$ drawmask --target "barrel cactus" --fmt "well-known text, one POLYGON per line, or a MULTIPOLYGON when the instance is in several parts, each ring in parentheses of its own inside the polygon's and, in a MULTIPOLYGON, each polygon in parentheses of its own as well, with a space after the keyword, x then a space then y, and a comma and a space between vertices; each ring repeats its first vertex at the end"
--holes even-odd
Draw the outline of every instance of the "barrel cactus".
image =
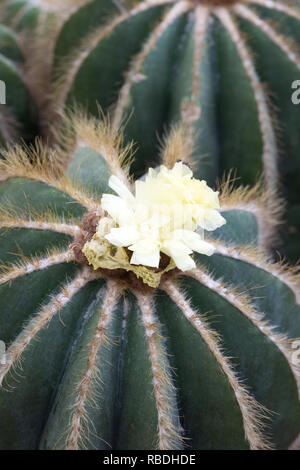
POLYGON ((270 260, 267 247, 275 232, 281 204, 273 192, 264 190, 262 185, 233 189, 230 176, 221 183, 219 195, 194 177, 189 167, 193 163, 185 148, 185 127, 175 126, 165 139, 160 156, 163 166, 149 171, 146 177, 134 182, 128 177, 128 167, 133 158, 132 147, 122 144, 122 138, 108 122, 91 119, 82 114, 69 119, 61 145, 49 150, 39 142, 28 149, 17 146, 2 152, 0 163, 1 240, 0 323, 1 339, 8 347, 0 369, 1 449, 263 449, 296 447, 300 426, 298 337, 300 333, 299 280, 296 270, 270 260), (174 239, 168 241, 170 214, 167 209, 175 200, 191 210, 184 216, 188 226, 174 225, 174 239), (167 227, 163 242, 159 224, 154 241, 145 235, 156 222, 154 211, 146 215, 145 210, 155 203, 162 209, 162 225, 167 227))
POLYGON ((66 21, 74 12, 78 8, 89 0, 67 0, 63 3, 55 0, 41 0, 37 1, 33 0, 2 0, 0 8, 4 22, 18 31, 25 31, 36 27, 44 21, 52 17, 54 20, 54 15, 59 13, 62 22, 66 21))
MULTIPOLYGON (((72 1, 73 9, 52 11, 55 21, 45 23, 38 31, 36 53, 28 57, 29 69, 44 74, 44 79, 36 93, 40 98, 45 122, 56 122, 55 113, 75 101, 81 103, 94 115, 98 112, 98 104, 106 111, 111 110, 114 126, 128 120, 125 137, 138 143, 137 156, 132 171, 139 177, 150 164, 157 164, 157 134, 161 136, 167 127, 183 118, 197 131, 198 137, 194 151, 199 161, 201 156, 201 175, 211 184, 227 170, 235 167, 244 184, 254 184, 259 173, 264 172, 267 184, 271 187, 279 182, 289 203, 287 214, 290 224, 283 234, 286 240, 285 253, 296 260, 299 256, 299 191, 299 109, 291 100, 293 83, 299 76, 299 2, 256 0, 147 0, 138 2, 101 0, 72 1), (46 107, 45 96, 50 97, 46 107)), ((40 7, 45 9, 48 2, 40 2, 40 7)))
MULTIPOLYGON (((105 111, 111 110, 115 127, 128 120, 125 137, 138 143, 137 156, 132 171, 139 177, 150 164, 154 164, 157 153, 157 134, 162 135, 165 129, 182 118, 196 130, 198 137, 194 152, 201 164, 201 175, 211 184, 227 170, 236 167, 243 184, 255 184, 258 175, 263 171, 268 186, 280 185, 288 202, 285 217, 288 223, 282 234, 284 243, 280 250, 291 259, 299 259, 300 212, 298 187, 299 175, 299 108, 292 102, 293 84, 299 77, 299 1, 280 0, 148 0, 139 2, 106 0, 80 0, 56 1, 8 0, 3 2, 2 15, 4 23, 15 30, 24 50, 26 67, 23 75, 34 105, 39 111, 40 132, 49 139, 52 124, 58 122, 57 113, 74 101, 81 103, 93 114, 98 113, 98 103, 105 111)), ((11 130, 12 118, 5 120, 11 130)))
POLYGON ((12 28, 0 21, 0 143, 3 144, 10 142, 16 141, 22 137, 25 141, 29 141, 39 132, 38 115, 37 107, 33 100, 26 76, 26 61, 21 39, 12 28))
POLYGON ((49 74, 50 66, 45 48, 48 43, 53 43, 53 31, 58 30, 86 0, 68 0, 61 2, 50 0, 33 1, 29 0, 1 0, 0 11, 0 80, 6 85, 6 106, 0 105, 0 143, 15 142, 23 138, 27 142, 32 141, 36 135, 42 135, 48 139, 47 132, 49 128, 45 111, 50 102, 49 74), (41 45, 41 34, 45 39, 41 45))

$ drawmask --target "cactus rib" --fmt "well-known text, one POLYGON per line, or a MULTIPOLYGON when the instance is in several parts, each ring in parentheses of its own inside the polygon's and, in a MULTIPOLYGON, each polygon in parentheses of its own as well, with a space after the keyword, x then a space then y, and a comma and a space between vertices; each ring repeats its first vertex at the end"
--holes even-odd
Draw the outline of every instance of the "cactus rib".
POLYGON ((61 218, 52 212, 46 212, 43 214, 35 214, 29 210, 28 217, 25 218, 20 216, 16 211, 12 211, 8 210, 6 206, 0 206, 0 228, 21 228, 41 230, 51 231, 64 234, 69 235, 73 237, 80 231, 79 225, 74 223, 67 223, 64 218, 61 218))
POLYGON ((192 75, 191 93, 189 102, 185 104, 181 111, 182 118, 185 124, 186 130, 187 147, 191 147, 194 140, 194 130, 193 126, 194 122, 200 118, 201 110, 199 106, 200 92, 201 91, 199 86, 200 78, 201 63, 203 55, 203 50, 205 43, 205 37, 207 29, 209 17, 209 9, 204 6, 198 6, 195 10, 194 44, 193 70, 192 75))
POLYGON ((33 339, 52 319, 60 310, 62 310, 75 294, 86 284, 97 277, 88 269, 82 269, 74 280, 66 284, 57 295, 53 296, 50 302, 45 306, 33 317, 9 347, 7 353, 7 359, 5 364, 0 367, 0 384, 1 386, 5 377, 12 367, 15 367, 20 359, 22 354, 25 349, 33 339))
POLYGON ((91 148, 96 152, 101 154, 108 166, 111 173, 118 177, 126 186, 130 187, 130 183, 128 173, 128 166, 130 158, 131 148, 131 143, 123 147, 123 142, 119 132, 113 128, 108 119, 104 119, 100 121, 95 118, 89 118, 83 113, 78 110, 75 121, 72 114, 65 120, 66 128, 70 130, 69 135, 65 128, 64 133, 61 138, 65 143, 66 150, 61 153, 61 160, 70 164, 76 153, 79 149, 87 146, 91 148))
POLYGON ((183 444, 183 440, 177 415, 177 410, 173 409, 173 404, 171 398, 175 391, 171 376, 167 358, 168 354, 166 348, 163 343, 163 339, 160 331, 161 327, 158 320, 154 314, 154 305, 152 296, 135 292, 141 312, 142 320, 145 330, 153 376, 153 385, 158 417, 158 433, 159 437, 158 450, 174 450, 182 448, 183 444), (174 414, 178 423, 177 427, 174 421, 174 414))
POLYGON ((180 124, 171 128, 168 134, 164 137, 162 147, 161 145, 160 159, 162 163, 168 168, 172 168, 179 159, 193 168, 195 166, 195 162, 192 157, 193 149, 193 143, 191 146, 185 139, 185 135, 186 129, 184 123, 181 122, 180 124))
POLYGON ((191 5, 188 1, 182 0, 174 5, 164 16, 158 26, 154 29, 139 53, 134 57, 130 66, 126 73, 126 77, 119 93, 119 96, 117 104, 113 114, 112 124, 114 129, 119 129, 122 122, 124 110, 127 104, 129 95, 133 84, 144 79, 140 72, 144 62, 149 52, 155 48, 159 39, 171 24, 181 15, 191 9, 191 5))
POLYGON ((193 73, 193 79, 191 89, 191 106, 198 106, 199 92, 200 68, 201 61, 203 52, 203 48, 209 15, 209 11, 206 7, 198 6, 195 11, 195 26, 194 30, 195 46, 194 50, 193 73))
POLYGON ((171 0, 146 0, 139 4, 132 9, 114 17, 110 22, 103 26, 101 26, 84 38, 76 53, 75 59, 73 50, 68 58, 64 58, 61 65, 57 67, 56 74, 59 77, 54 85, 54 99, 59 108, 63 108, 74 79, 80 67, 91 51, 96 47, 97 43, 112 33, 115 27, 117 26, 127 19, 156 5, 161 5, 174 2, 171 0))
POLYGON ((76 387, 77 398, 73 407, 73 411, 66 441, 66 450, 78 450, 83 442, 83 436, 89 433, 83 428, 88 425, 86 408, 87 402, 91 400, 95 383, 101 384, 101 377, 97 362, 97 354, 100 346, 106 344, 109 340, 106 334, 110 326, 114 310, 118 302, 122 290, 116 282, 112 281, 108 281, 104 299, 99 316, 99 320, 94 332, 93 336, 88 346, 88 351, 87 364, 86 368, 83 372, 82 378, 76 387))
MULTIPOLYGON (((16 28, 22 18, 29 12, 32 7, 29 2, 26 2, 17 12, 13 17, 11 21, 11 25, 16 28)), ((3 11, 5 11, 4 8, 6 7, 4 4, 3 9, 3 11)), ((6 2, 7 4, 9 3, 7 2, 6 2)))
POLYGON ((297 43, 293 42, 291 38, 287 39, 282 35, 276 29, 270 22, 262 20, 256 13, 249 8, 244 5, 236 5, 233 10, 240 16, 246 19, 262 30, 269 38, 272 41, 286 54, 290 61, 296 65, 299 70, 300 68, 300 59, 299 55, 294 51, 297 50, 297 43))
POLYGON ((263 150, 264 172, 265 178, 267 183, 270 188, 276 187, 278 181, 277 166, 278 155, 276 138, 273 123, 273 119, 270 113, 265 90, 256 71, 251 54, 246 44, 232 15, 225 9, 221 9, 214 12, 224 25, 236 45, 236 47, 243 63, 245 70, 249 78, 252 87, 256 102, 263 139, 263 150))
POLYGON ((297 303, 300 304, 299 276, 300 278, 299 270, 299 266, 292 267, 284 264, 282 261, 276 263, 268 258, 263 251, 257 249, 253 246, 235 246, 223 243, 219 240, 210 240, 210 243, 214 244, 217 254, 244 262, 259 268, 269 273, 279 279, 289 287, 294 294, 297 303))
POLYGON ((60 252, 56 250, 48 251, 48 255, 40 258, 36 257, 29 259, 24 256, 22 260, 17 264, 13 264, 10 266, 3 266, 0 275, 0 285, 13 281, 19 277, 29 274, 37 270, 42 270, 54 265, 74 261, 74 255, 72 250, 67 250, 60 252))
POLYGON ((284 207, 283 199, 279 198, 276 190, 267 187, 259 181, 254 187, 239 187, 235 188, 233 184, 234 178, 232 174, 228 174, 227 180, 223 180, 220 186, 220 202, 223 212, 234 210, 246 210, 253 214, 256 218, 259 228, 257 240, 259 247, 267 249, 278 241, 278 225, 280 224, 284 207))
POLYGON ((236 308, 256 326, 262 333, 272 341, 285 357, 294 375, 296 382, 299 382, 299 368, 296 367, 291 360, 292 350, 289 346, 289 344, 287 336, 277 332, 275 327, 269 324, 269 322, 265 320, 263 312, 259 312, 250 300, 245 292, 242 292, 238 289, 225 283, 220 279, 215 279, 204 269, 199 266, 185 275, 192 277, 216 293, 236 308))
MULTIPOLYGON (((63 3, 59 1, 53 0, 27 0, 22 7, 18 9, 18 13, 14 17, 14 23, 17 24, 24 15, 32 8, 39 7, 41 12, 44 14, 51 12, 59 12, 60 16, 68 17, 74 13, 78 9, 82 6, 89 2, 91 0, 65 0, 63 3)), ((8 6, 10 2, 8 0, 4 1, 3 11, 8 6)))
POLYGON ((299 9, 287 4, 285 4, 279 1, 268 0, 267 2, 264 0, 247 0, 248 3, 251 3, 255 5, 259 5, 264 7, 282 12, 289 16, 299 20, 300 18, 300 13, 299 9))
POLYGON ((195 119, 199 118, 200 114, 199 101, 200 88, 199 90, 200 72, 200 67, 203 53, 203 49, 205 37, 209 16, 209 9, 203 6, 198 6, 195 11, 195 22, 194 35, 195 45, 194 50, 193 71, 193 75, 191 89, 191 94, 190 101, 188 107, 184 111, 184 121, 186 121, 191 125, 195 119))
POLYGON ((56 156, 51 159, 52 152, 42 148, 39 142, 36 148, 30 148, 31 158, 30 160, 27 151, 18 146, 9 152, 3 151, 2 154, 4 158, 0 160, 0 181, 5 181, 10 178, 23 177, 30 175, 30 179, 36 181, 44 183, 65 193, 78 202, 85 208, 92 210, 99 207, 99 202, 97 201, 84 190, 74 183, 66 176, 62 177, 63 169, 56 156))
POLYGON ((249 393, 246 388, 239 380, 229 360, 225 355, 221 347, 219 335, 209 327, 204 316, 195 311, 191 306, 190 303, 173 281, 166 281, 162 287, 192 325, 200 334, 215 357, 221 368, 227 377, 230 384, 234 392, 242 414, 244 424, 245 434, 252 450, 267 449, 272 448, 263 431, 263 420, 266 416, 266 411, 249 393))

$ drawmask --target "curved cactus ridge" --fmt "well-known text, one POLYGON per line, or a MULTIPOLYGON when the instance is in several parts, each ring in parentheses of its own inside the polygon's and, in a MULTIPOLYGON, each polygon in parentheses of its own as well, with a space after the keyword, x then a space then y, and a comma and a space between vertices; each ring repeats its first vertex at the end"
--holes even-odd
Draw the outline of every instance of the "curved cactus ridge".
MULTIPOLYGON (((254 184, 258 174, 263 173, 270 188, 279 182, 283 183, 289 204, 288 216, 292 224, 287 253, 296 259, 299 255, 297 250, 299 199, 298 185, 299 177, 299 109, 291 102, 292 84, 299 74, 300 61, 298 44, 300 40, 299 26, 300 12, 298 1, 276 0, 148 0, 137 2, 94 1, 75 4, 73 14, 65 18, 59 13, 58 23, 52 28, 52 40, 49 40, 49 31, 40 34, 38 39, 39 49, 50 60, 47 85, 40 87, 40 95, 45 96, 45 90, 51 89, 50 107, 45 114, 54 122, 52 113, 75 101, 87 106, 91 114, 97 114, 97 102, 106 111, 111 110, 115 127, 127 121, 126 136, 138 143, 137 155, 132 170, 137 175, 141 175, 146 167, 157 162, 157 134, 161 137, 170 124, 183 119, 189 128, 189 136, 195 129, 198 137, 194 151, 199 163, 198 172, 211 183, 226 170, 237 168, 243 184, 254 184)), ((32 68, 41 61, 41 54, 33 55, 32 68)))
MULTIPOLYGON (((105 270, 95 271, 84 263, 76 250, 82 240, 86 240, 99 217, 101 195, 109 191, 108 178, 113 173, 129 187, 128 170, 131 148, 122 146, 122 138, 107 123, 82 116, 70 119, 68 137, 53 151, 41 146, 27 150, 17 147, 5 152, 0 163, 0 216, 2 272, 0 278, 0 339, 9 345, 0 372, 2 387, 0 394, 0 448, 31 449, 156 449, 248 449, 288 448, 300 433, 299 373, 293 340, 300 335, 299 277, 296 269, 270 261, 265 248, 276 227, 279 205, 273 193, 264 191, 262 187, 233 189, 228 178, 222 185, 220 196, 221 210, 228 223, 214 232, 215 253, 212 257, 197 256, 197 269, 183 273, 174 270, 163 276, 157 290, 148 288, 135 278, 105 270)), ((172 129, 161 150, 161 160, 170 168, 181 157, 184 135, 180 126, 172 129)))
POLYGON ((38 135, 45 135, 48 128, 46 109, 51 101, 50 94, 49 76, 52 62, 52 56, 51 45, 55 44, 56 34, 78 8, 88 2, 88 0, 67 0, 63 2, 52 0, 4 0, 0 7, 0 20, 4 23, 0 25, 0 79, 6 80, 8 92, 7 106, 0 109, 1 116, 0 129, 0 143, 16 141, 19 136, 27 141, 31 141, 38 135))
POLYGON ((26 142, 33 138, 38 132, 38 121, 37 110, 32 98, 26 78, 24 52, 21 39, 12 29, 2 24, 0 19, 0 120, 0 143, 3 144, 9 142, 16 141, 21 135, 26 142))
POLYGON ((25 30, 37 26, 40 21, 45 19, 48 16, 57 13, 64 18, 63 21, 64 21, 73 14, 75 10, 89 1, 90 0, 67 0, 63 2, 59 2, 58 0, 3 0, 0 9, 6 24, 9 24, 17 30, 25 30))

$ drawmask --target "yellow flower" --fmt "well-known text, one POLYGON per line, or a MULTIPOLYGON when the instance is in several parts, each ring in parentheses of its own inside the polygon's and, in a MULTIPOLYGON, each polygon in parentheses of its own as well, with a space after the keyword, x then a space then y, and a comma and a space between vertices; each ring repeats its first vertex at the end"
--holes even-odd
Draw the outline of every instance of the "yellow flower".
POLYGON ((105 237, 111 244, 120 247, 126 247, 133 252, 130 260, 130 264, 158 267, 160 260, 160 253, 164 253, 169 256, 180 270, 184 271, 196 267, 191 255, 193 251, 210 256, 214 251, 213 246, 204 240, 204 230, 214 230, 226 223, 225 219, 220 215, 218 193, 213 191, 206 182, 195 179, 191 170, 179 161, 171 170, 162 165, 158 170, 150 169, 144 180, 135 181, 135 196, 130 192, 117 177, 112 176, 109 181, 109 186, 119 195, 104 194, 101 201, 102 208, 110 215, 115 225, 105 237))

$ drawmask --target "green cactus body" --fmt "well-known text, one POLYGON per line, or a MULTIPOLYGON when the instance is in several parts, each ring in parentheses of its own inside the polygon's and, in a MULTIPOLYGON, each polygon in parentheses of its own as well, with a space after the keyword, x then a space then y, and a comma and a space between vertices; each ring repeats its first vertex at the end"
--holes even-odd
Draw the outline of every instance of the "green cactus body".
MULTIPOLYGON (((225 183, 220 198, 221 210, 228 223, 215 231, 211 240, 217 251, 213 256, 197 256, 197 269, 183 273, 173 270, 162 276, 158 289, 152 289, 125 272, 95 271, 83 262, 82 243, 95 228, 95 222, 101 215, 100 199, 103 192, 108 193, 108 176, 113 173, 127 185, 126 166, 120 164, 127 155, 120 147, 120 139, 102 123, 79 117, 73 123, 67 150, 54 152, 40 148, 29 156, 19 148, 3 154, 0 164, 1 240, 2 273, 0 279, 1 308, 0 337, 9 346, 0 373, 3 386, 0 392, 0 449, 183 449, 238 449, 289 448, 300 433, 299 373, 291 341, 300 335, 299 280, 295 273, 281 264, 273 264, 264 252, 257 249, 257 242, 264 244, 274 230, 269 224, 276 219, 276 210, 271 210, 270 197, 258 188, 233 190, 225 183)), ((170 168, 179 157, 183 135, 179 129, 171 132, 161 153, 162 161, 170 168)))
POLYGON ((51 46, 59 29, 80 6, 87 2, 87 0, 68 0, 61 2, 50 0, 44 0, 39 2, 28 0, 4 0, 0 6, 0 80, 5 81, 7 93, 7 105, 0 105, 0 143, 17 142, 21 137, 27 142, 32 142, 36 136, 43 134, 44 138, 49 128, 46 109, 49 105, 49 97, 51 93, 49 86, 49 71, 52 65, 51 46), (41 42, 41 35, 45 38, 41 42))
POLYGON ((61 20, 64 21, 76 11, 81 5, 85 4, 89 0, 68 0, 61 2, 54 0, 42 0, 37 2, 33 0, 2 0, 2 4, 0 7, 5 24, 8 24, 18 31, 27 31, 38 26, 41 21, 43 21, 57 12, 65 19, 61 20))
POLYGON ((6 2, 5 9, 3 6, 4 15, 3 13, 5 23, 9 24, 13 27, 18 30, 23 30, 29 28, 36 27, 38 20, 40 9, 36 2, 33 2, 25 0, 18 0, 10 2, 6 2))
MULTIPOLYGON (((150 164, 157 164, 157 140, 172 123, 183 120, 189 128, 189 134, 196 130, 197 139, 194 152, 199 163, 198 174, 212 183, 227 170, 236 168, 243 184, 254 184, 258 174, 264 173, 267 184, 272 188, 280 180, 285 188, 285 195, 290 203, 287 215, 291 225, 283 235, 290 242, 285 244, 286 254, 295 259, 300 255, 297 247, 299 200, 298 184, 299 178, 299 109, 291 100, 293 83, 299 75, 300 62, 298 50, 300 13, 297 2, 254 0, 245 1, 149 0, 116 6, 115 2, 94 0, 79 3, 76 11, 57 23, 49 40, 49 32, 39 34, 39 44, 46 37, 48 50, 47 57, 51 55, 47 87, 51 88, 53 107, 61 109, 75 102, 83 105, 93 114, 98 114, 98 104, 106 111, 113 108, 112 121, 116 128, 127 120, 126 138, 138 142, 137 155, 131 171, 139 177, 150 164)), ((39 54, 33 61, 40 62, 39 54)), ((48 109, 48 118, 54 110, 48 109)))
POLYGON ((33 103, 31 95, 26 82, 24 71, 24 57, 19 39, 13 30, 0 23, 0 78, 3 89, 1 94, 0 115, 0 143, 15 141, 20 135, 27 141, 31 139, 38 133, 37 116, 37 110, 33 103))

